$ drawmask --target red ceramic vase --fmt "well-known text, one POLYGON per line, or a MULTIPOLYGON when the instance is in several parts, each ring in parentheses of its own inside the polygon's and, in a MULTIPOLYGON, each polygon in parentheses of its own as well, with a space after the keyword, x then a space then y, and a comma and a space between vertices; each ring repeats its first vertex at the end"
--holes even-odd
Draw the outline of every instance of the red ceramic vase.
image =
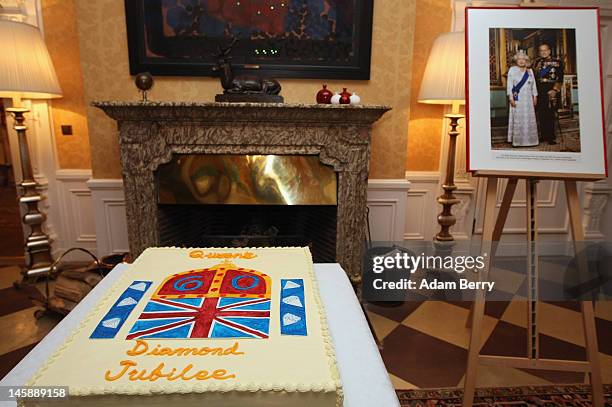
POLYGON ((330 104, 333 93, 327 89, 327 85, 323 83, 323 89, 319 90, 316 96, 316 99, 317 103, 322 104, 330 104))
POLYGON ((350 99, 351 93, 347 91, 347 88, 343 88, 343 92, 340 95, 340 104, 350 104, 350 99))

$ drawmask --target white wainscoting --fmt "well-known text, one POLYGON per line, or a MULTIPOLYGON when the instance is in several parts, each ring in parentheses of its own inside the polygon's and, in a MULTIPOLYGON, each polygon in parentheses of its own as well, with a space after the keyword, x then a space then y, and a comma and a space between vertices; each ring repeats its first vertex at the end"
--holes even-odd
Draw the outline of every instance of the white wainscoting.
MULTIPOLYGON (((436 201, 436 197, 442 194, 439 172, 406 172, 406 178, 412 183, 408 193, 406 223, 404 240, 432 240, 439 229, 436 218, 442 207, 436 201)), ((539 186, 538 207, 540 215, 540 231, 542 239, 547 240, 565 241, 570 239, 569 222, 565 201, 563 183, 556 181, 542 181, 539 186)), ((453 207, 452 211, 458 219, 456 225, 450 229, 456 240, 470 239, 474 234, 477 238, 482 230, 482 216, 483 184, 474 178, 467 182, 458 181, 455 195, 462 201, 453 207), (474 203, 478 203, 475 213, 474 203)), ((605 183, 579 183, 579 193, 583 210, 583 222, 586 239, 599 240, 604 238, 602 220, 602 214, 611 190, 605 183)), ((520 182, 504 231, 504 241, 524 241, 525 233, 525 199, 524 182, 520 182)), ((506 182, 504 180, 498 188, 497 205, 499 209, 506 182)))
POLYGON ((129 245, 127 232, 126 209, 122 180, 118 179, 92 179, 87 182, 87 186, 91 190, 92 196, 92 203, 96 232, 98 253, 102 255, 129 252, 129 245))
POLYGON ((371 237, 373 241, 403 241, 405 233, 406 221, 406 217, 408 210, 408 200, 411 188, 411 183, 405 179, 370 179, 368 182, 367 205, 369 209, 369 220, 371 237))
POLYGON ((438 189, 440 174, 437 172, 423 172, 407 172, 406 176, 411 183, 411 187, 408 193, 406 219, 406 223, 404 235, 404 240, 431 240, 437 231, 437 223, 436 219, 439 209, 435 199, 441 193, 438 189))
MULTIPOLYGON (((58 208, 60 221, 58 227, 57 236, 58 236, 54 252, 55 256, 71 247, 81 247, 90 250, 95 254, 97 249, 96 228, 94 221, 95 213, 92 204, 92 194, 86 183, 91 177, 91 170, 59 169, 55 173, 58 208)), ((83 257, 76 254, 71 259, 83 257)))
MULTIPOLYGON (((61 170, 57 176, 62 204, 61 247, 79 246, 95 249, 101 255, 129 251, 123 184, 120 179, 87 179, 87 173, 61 170)), ((369 179, 367 201, 372 239, 376 241, 432 240, 439 228, 436 218, 441 208, 434 199, 441 193, 439 172, 406 172, 407 179, 369 179)), ((558 240, 570 239, 562 184, 542 182, 538 204, 541 213, 543 238, 558 240)), ((581 188, 585 218, 584 225, 589 238, 602 238, 600 221, 601 208, 610 192, 606 184, 599 185, 595 191, 590 183, 581 188)), ((511 241, 524 239, 524 188, 520 187, 512 207, 504 239, 511 241)), ((457 239, 471 238, 474 211, 462 209, 461 204, 455 206, 453 212, 459 217, 456 226, 451 230, 457 239)), ((461 185, 456 193, 462 201, 466 198, 466 206, 471 207, 482 198, 481 194, 471 190, 471 184, 461 185)), ((476 213, 475 235, 479 235, 481 220, 476 213)))
MULTIPOLYGON (((92 210, 90 216, 95 225, 97 245, 97 252, 101 255, 125 252, 129 250, 123 184, 120 179, 91 179, 85 183, 91 192, 91 206, 92 210)), ((411 183, 404 179, 375 179, 368 182, 368 199, 367 203, 370 210, 370 220, 372 239, 378 241, 403 241, 405 234, 409 194, 411 183)))

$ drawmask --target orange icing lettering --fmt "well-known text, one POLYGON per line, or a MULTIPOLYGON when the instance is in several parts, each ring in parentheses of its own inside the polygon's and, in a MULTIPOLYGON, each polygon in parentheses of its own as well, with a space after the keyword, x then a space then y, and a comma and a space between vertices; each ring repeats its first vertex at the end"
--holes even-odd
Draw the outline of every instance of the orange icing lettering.
POLYGON ((189 380, 193 378, 193 377, 187 378, 189 377, 185 377, 185 375, 193 366, 193 364, 188 364, 181 372, 180 374, 174 377, 168 377, 168 380, 171 381, 179 379, 185 380, 189 380))
POLYGON ((226 349, 223 353, 223 355, 244 355, 244 352, 238 351, 239 344, 237 343, 239 342, 234 342, 234 344, 230 347, 226 349))
POLYGON ((109 381, 113 381, 117 380, 123 376, 127 371, 129 368, 137 365, 137 363, 129 360, 124 360, 120 362, 120 366, 123 366, 123 368, 117 375, 113 376, 112 376, 110 371, 105 372, 105 380, 109 381))
POLYGON ((136 343, 134 347, 125 353, 129 356, 136 356, 140 355, 144 353, 148 350, 148 345, 146 341, 140 340, 136 340, 136 343))
POLYGON ((189 257, 194 258, 203 258, 204 252, 201 250, 194 250, 189 253, 189 257))
POLYGON ((217 369, 212 372, 212 378, 218 380, 226 380, 231 378, 235 378, 237 376, 234 374, 230 374, 224 369, 217 369))
POLYGON ((218 380, 225 380, 237 378, 235 374, 230 374, 226 369, 217 369, 212 371, 204 370, 200 370, 191 375, 187 373, 193 368, 193 364, 187 364, 179 374, 175 374, 178 369, 172 368, 167 374, 163 370, 166 365, 162 362, 148 374, 146 369, 139 370, 135 368, 130 370, 130 368, 138 366, 136 362, 129 360, 120 361, 121 370, 113 376, 109 370, 105 374, 105 380, 110 381, 115 381, 127 374, 129 381, 155 381, 161 378, 164 378, 169 381, 180 380, 186 381, 194 379, 199 380, 207 380, 211 379, 218 380))
POLYGON ((159 350, 159 355, 165 356, 168 355, 168 356, 172 355, 172 349, 168 347, 164 347, 159 350))
POLYGON ((172 368, 169 374, 164 374, 162 370, 164 366, 164 363, 160 363, 151 373, 151 377, 150 381, 156 381, 157 379, 170 376, 176 372, 176 368, 172 368))
POLYGON ((207 347, 195 348, 176 347, 178 348, 163 347, 159 344, 155 345, 156 346, 149 351, 149 344, 145 341, 137 339, 135 345, 125 353, 129 356, 138 356, 142 355, 149 356, 201 356, 213 355, 217 356, 240 355, 244 355, 244 352, 239 351, 239 343, 236 342, 231 346, 227 348, 217 347, 213 348, 207 347))
POLYGON ((233 259, 237 258, 242 259, 252 259, 257 257, 256 253, 250 252, 244 252, 232 253, 228 252, 214 253, 206 253, 201 250, 194 250, 189 253, 189 258, 205 259, 203 258, 212 259, 233 259))
POLYGON ((132 381, 140 380, 142 381, 151 379, 151 375, 147 376, 146 375, 147 372, 145 368, 143 370, 139 372, 135 369, 129 373, 130 379, 132 381))

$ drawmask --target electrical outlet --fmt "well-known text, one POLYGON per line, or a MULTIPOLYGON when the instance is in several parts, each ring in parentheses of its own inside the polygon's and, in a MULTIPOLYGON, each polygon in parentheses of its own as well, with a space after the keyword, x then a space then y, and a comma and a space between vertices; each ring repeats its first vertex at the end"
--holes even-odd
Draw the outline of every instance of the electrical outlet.
POLYGON ((72 126, 70 125, 61 125, 61 129, 62 135, 68 136, 73 134, 72 126))

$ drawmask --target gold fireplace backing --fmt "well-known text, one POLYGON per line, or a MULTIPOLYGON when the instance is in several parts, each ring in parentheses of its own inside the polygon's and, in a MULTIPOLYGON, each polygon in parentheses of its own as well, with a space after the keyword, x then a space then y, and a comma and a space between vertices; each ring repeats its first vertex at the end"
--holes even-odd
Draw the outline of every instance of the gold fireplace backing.
POLYGON ((224 204, 247 205, 337 205, 337 175, 332 167, 321 163, 317 155, 253 155, 213 154, 175 154, 170 162, 160 165, 157 170, 158 204, 224 204))

